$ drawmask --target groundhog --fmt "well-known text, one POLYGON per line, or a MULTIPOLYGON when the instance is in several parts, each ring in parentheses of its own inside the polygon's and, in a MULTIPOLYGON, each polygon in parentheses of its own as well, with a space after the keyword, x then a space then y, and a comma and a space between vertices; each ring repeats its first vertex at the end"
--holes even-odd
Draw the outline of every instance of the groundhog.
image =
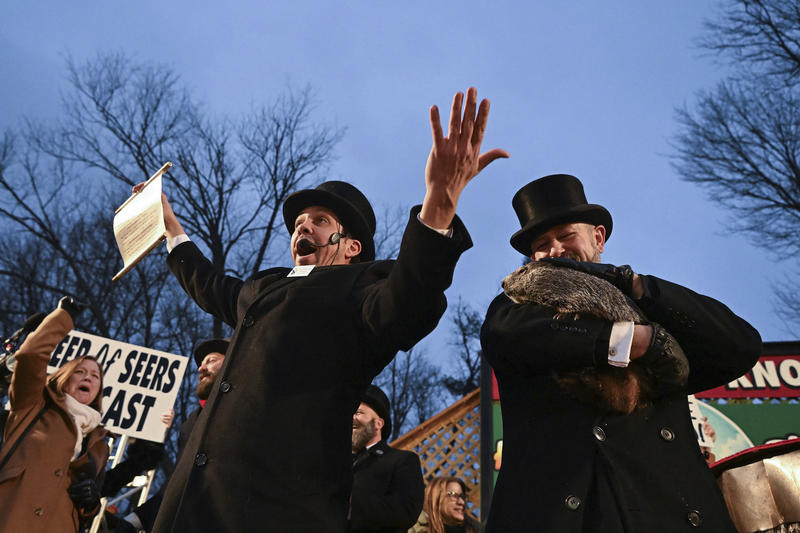
MULTIPOLYGON (((635 303, 609 282, 592 275, 568 268, 556 266, 543 262, 531 262, 521 267, 504 279, 503 290, 514 303, 531 303, 553 309, 554 319, 576 319, 583 315, 591 315, 611 322, 630 321, 637 323, 647 323, 647 318, 635 303)), ((654 384, 650 375, 642 365, 633 360, 626 368, 610 366, 585 368, 577 372, 555 372, 554 377, 564 391, 580 401, 596 406, 599 410, 629 414, 648 405, 653 399, 654 384)))

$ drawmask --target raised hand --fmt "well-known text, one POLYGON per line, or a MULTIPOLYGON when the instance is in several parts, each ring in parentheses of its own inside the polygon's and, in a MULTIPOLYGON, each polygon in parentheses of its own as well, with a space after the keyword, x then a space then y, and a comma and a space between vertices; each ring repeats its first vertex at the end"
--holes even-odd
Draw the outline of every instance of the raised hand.
POLYGON ((462 116, 463 93, 457 92, 453 100, 447 137, 443 136, 438 108, 434 105, 430 109, 430 117, 433 140, 433 145, 426 165, 426 193, 420 217, 427 225, 439 229, 445 229, 449 227, 455 214, 457 203, 461 193, 469 181, 490 163, 496 159, 510 157, 507 151, 495 148, 480 155, 480 150, 488 119, 490 103, 487 99, 481 101, 476 114, 477 92, 474 86, 467 91, 466 102, 462 116))
POLYGON ((88 307, 87 303, 80 302, 69 296, 63 296, 59 301, 57 307, 64 310, 68 312, 74 322, 79 314, 88 307))

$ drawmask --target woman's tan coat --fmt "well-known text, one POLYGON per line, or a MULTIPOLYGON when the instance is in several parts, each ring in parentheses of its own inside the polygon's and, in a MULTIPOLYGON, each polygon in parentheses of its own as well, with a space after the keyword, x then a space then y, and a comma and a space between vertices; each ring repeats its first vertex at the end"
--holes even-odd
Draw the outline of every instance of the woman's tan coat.
POLYGON ((0 532, 53 533, 78 531, 79 515, 67 493, 71 480, 89 477, 102 478, 109 451, 104 439, 106 431, 99 427, 89 433, 88 452, 71 461, 77 437, 75 424, 66 407, 65 397, 46 386, 46 369, 51 353, 73 326, 72 318, 65 310, 57 309, 48 315, 36 330, 30 334, 16 354, 17 362, 10 389, 11 412, 5 428, 5 437, 0 456, 0 460, 4 457, 43 406, 48 404, 41 417, 28 432, 0 473, 0 532))

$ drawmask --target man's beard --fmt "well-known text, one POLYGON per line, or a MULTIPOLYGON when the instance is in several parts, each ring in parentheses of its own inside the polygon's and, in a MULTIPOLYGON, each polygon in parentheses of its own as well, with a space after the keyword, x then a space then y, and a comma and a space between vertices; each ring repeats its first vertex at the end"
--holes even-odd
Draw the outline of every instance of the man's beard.
POLYGON ((213 387, 215 379, 211 379, 204 381, 198 378, 198 383, 196 392, 198 399, 203 400, 207 400, 213 387))
POLYGON ((377 429, 375 425, 375 419, 368 421, 368 423, 364 424, 359 423, 356 428, 353 429, 352 436, 352 452, 355 453, 364 449, 369 441, 373 439, 377 433, 377 429))

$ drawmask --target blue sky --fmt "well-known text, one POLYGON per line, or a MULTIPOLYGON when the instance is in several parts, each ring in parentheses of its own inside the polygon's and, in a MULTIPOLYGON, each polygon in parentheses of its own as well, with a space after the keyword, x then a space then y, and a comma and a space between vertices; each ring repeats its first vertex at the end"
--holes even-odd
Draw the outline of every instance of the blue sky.
MULTIPOLYGON (((64 87, 64 54, 83 60, 100 51, 121 50, 139 59, 171 65, 211 112, 239 114, 279 93, 288 83, 314 86, 320 103, 316 116, 348 127, 329 178, 346 179, 361 188, 374 204, 412 206, 424 196, 424 168, 431 141, 427 108, 434 103, 447 110, 454 92, 472 85, 493 104, 483 148, 501 147, 511 152, 511 159, 496 161, 467 187, 458 209, 476 244, 460 261, 448 298, 462 297, 482 311, 499 290, 499 283, 523 258, 508 245, 509 236, 520 227, 509 203, 514 192, 530 180, 552 173, 572 173, 583 180, 589 201, 607 206, 615 220, 604 261, 631 264, 635 271, 657 275, 721 300, 759 329, 765 341, 794 339, 773 311, 772 283, 791 271, 790 263, 780 263, 727 227, 734 214, 719 209, 699 188, 681 181, 669 163, 669 139, 675 134, 674 107, 692 102, 696 90, 713 87, 726 71, 694 46, 705 18, 713 15, 715 3, 692 0, 591 2, 324 2, 320 1, 207 3, 179 1, 169 2, 6 2, 0 24, 0 129, 16 125, 22 116, 51 117, 58 111, 58 94, 64 87)), ((422 344, 432 356, 446 351, 447 320, 422 344)))

